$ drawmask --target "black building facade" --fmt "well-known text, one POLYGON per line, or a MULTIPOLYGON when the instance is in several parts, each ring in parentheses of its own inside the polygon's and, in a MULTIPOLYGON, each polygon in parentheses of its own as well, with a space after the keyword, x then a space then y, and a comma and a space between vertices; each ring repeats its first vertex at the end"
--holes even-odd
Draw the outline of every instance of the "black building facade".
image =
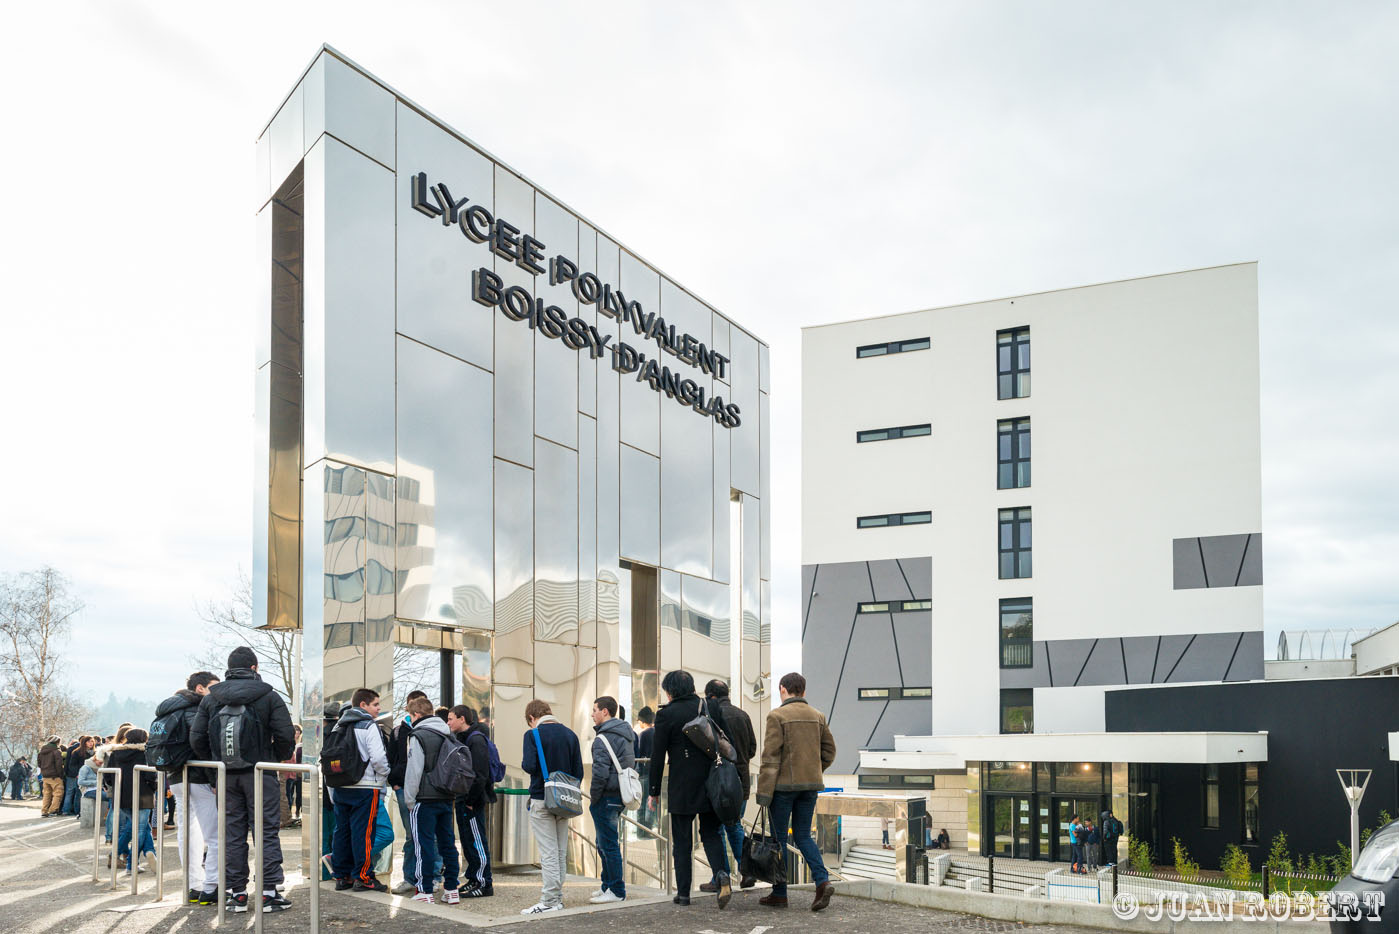
POLYGON ((1399 817, 1399 770, 1390 758, 1388 733, 1399 729, 1399 677, 1356 678, 1250 682, 1110 691, 1105 696, 1105 725, 1108 732, 1219 731, 1268 732, 1268 762, 1213 765, 1185 764, 1133 764, 1129 770, 1129 832, 1150 842, 1158 863, 1171 861, 1171 838, 1177 836, 1204 868, 1216 868, 1227 844, 1243 846, 1256 867, 1264 860, 1275 833, 1285 832, 1291 853, 1336 854, 1339 843, 1349 844, 1349 810, 1335 769, 1372 769, 1372 775, 1360 810, 1361 828, 1376 826, 1382 810, 1399 817))

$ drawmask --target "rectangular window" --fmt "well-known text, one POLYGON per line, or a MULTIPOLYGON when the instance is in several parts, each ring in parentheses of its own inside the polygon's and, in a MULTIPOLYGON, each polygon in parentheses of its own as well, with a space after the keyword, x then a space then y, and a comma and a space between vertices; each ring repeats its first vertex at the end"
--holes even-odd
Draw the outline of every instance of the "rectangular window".
POLYGON ((1024 398, 1030 396, 1030 332, 1028 327, 999 331, 997 335, 998 399, 1024 398))
POLYGON ((1033 689, 1000 689, 1000 730, 1001 734, 1026 733, 1033 732, 1033 689))
POLYGON ((881 429, 857 431, 857 443, 899 439, 904 438, 926 436, 930 435, 931 428, 930 424, 922 424, 881 429))
POLYGON ((1024 488, 1031 486, 1031 424, 1029 418, 998 420, 998 489, 1024 488))
POLYGON ((1009 598, 1000 600, 1000 668, 1031 668, 1033 662, 1032 598, 1009 598))
POLYGON ((1026 507, 999 510, 999 579, 1028 578, 1032 576, 1032 554, 1031 509, 1026 507))
POLYGON ((872 357, 898 353, 930 349, 930 338, 924 337, 856 347, 857 358, 872 357))
POLYGON ((858 779, 858 785, 862 788, 913 788, 927 790, 935 787, 934 775, 930 774, 906 774, 859 774, 858 779))
POLYGON ((861 614, 913 612, 931 610, 931 600, 912 601, 861 602, 857 604, 857 612, 861 614))
POLYGON ((924 699, 931 697, 931 687, 884 687, 882 688, 859 688, 858 693, 858 699, 875 701, 886 700, 924 699))
POLYGON ((1206 829, 1218 829, 1220 825, 1219 790, 1219 765, 1204 765, 1202 769, 1202 827, 1206 829))
POLYGON ((929 523, 931 519, 930 512, 914 512, 857 517, 857 529, 872 528, 929 523))
POLYGON ((1259 766, 1255 763, 1245 763, 1242 767, 1242 840, 1244 844, 1256 844, 1260 843, 1259 820, 1259 766))

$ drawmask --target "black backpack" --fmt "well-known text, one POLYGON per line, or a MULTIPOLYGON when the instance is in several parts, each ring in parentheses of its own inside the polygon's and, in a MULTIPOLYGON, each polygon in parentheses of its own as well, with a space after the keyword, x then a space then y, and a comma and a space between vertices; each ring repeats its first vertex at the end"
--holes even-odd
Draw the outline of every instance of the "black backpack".
POLYGON ((373 726, 373 721, 365 719, 356 721, 347 728, 339 726, 334 728, 323 744, 319 760, 320 770, 326 784, 331 787, 343 787, 355 785, 363 776, 368 764, 360 754, 356 736, 358 730, 373 726))
POLYGON ((188 721, 186 715, 188 708, 180 708, 154 720, 151 724, 145 750, 146 763, 168 773, 178 773, 192 757, 192 750, 189 741, 188 721))
POLYGON ((214 727, 211 745, 215 758, 224 763, 228 770, 245 770, 253 768, 258 760, 259 751, 263 748, 261 725, 250 707, 244 704, 229 704, 220 707, 214 718, 214 727))
POLYGON ((466 745, 433 731, 415 729, 412 734, 423 745, 425 758, 423 774, 418 796, 453 798, 464 795, 470 790, 475 778, 470 752, 466 745), (431 749, 432 740, 436 740, 436 750, 431 749))

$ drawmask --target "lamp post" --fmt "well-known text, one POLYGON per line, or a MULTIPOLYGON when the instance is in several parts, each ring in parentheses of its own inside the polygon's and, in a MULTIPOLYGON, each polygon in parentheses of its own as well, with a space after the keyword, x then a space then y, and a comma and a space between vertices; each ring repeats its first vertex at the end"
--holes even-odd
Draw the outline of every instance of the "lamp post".
POLYGON ((1349 769, 1337 769, 1336 771, 1351 810, 1351 837, 1350 854, 1351 868, 1353 869, 1360 845, 1359 838, 1359 825, 1358 810, 1373 770, 1349 769))

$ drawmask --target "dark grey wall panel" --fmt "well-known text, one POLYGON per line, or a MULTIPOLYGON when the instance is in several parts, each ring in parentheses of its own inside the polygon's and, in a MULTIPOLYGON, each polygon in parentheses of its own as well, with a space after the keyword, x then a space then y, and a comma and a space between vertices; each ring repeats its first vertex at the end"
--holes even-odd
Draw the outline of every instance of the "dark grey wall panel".
POLYGON ((1261 533, 1175 538, 1172 543, 1173 557, 1173 589, 1190 589, 1262 585, 1261 533))
POLYGON ((1087 664, 1075 684, 1080 685, 1118 685, 1126 683, 1126 674, 1123 657, 1123 649, 1119 638, 1098 640, 1089 657, 1087 664))
POLYGON ((1198 538, 1182 538, 1173 540, 1173 589, 1191 589, 1207 587, 1199 546, 1198 538))
POLYGON ((924 558, 804 566, 802 575, 805 624, 803 635, 803 672, 808 682, 807 696, 811 703, 827 714, 837 745, 837 759, 831 771, 838 774, 855 772, 861 748, 890 748, 895 732, 925 734, 931 730, 931 700, 860 701, 858 695, 860 688, 931 687, 931 612, 857 614, 859 602, 927 599, 932 560, 924 558))
POLYGON ((1000 670, 999 684, 1003 688, 1063 687, 1072 686, 1257 680, 1264 678, 1263 631, 1036 641, 1032 668, 1000 670))
POLYGON ((1075 684, 1097 640, 1091 639, 1070 639, 1068 640, 1052 640, 1044 643, 1049 664, 1050 686, 1071 686, 1075 684))

